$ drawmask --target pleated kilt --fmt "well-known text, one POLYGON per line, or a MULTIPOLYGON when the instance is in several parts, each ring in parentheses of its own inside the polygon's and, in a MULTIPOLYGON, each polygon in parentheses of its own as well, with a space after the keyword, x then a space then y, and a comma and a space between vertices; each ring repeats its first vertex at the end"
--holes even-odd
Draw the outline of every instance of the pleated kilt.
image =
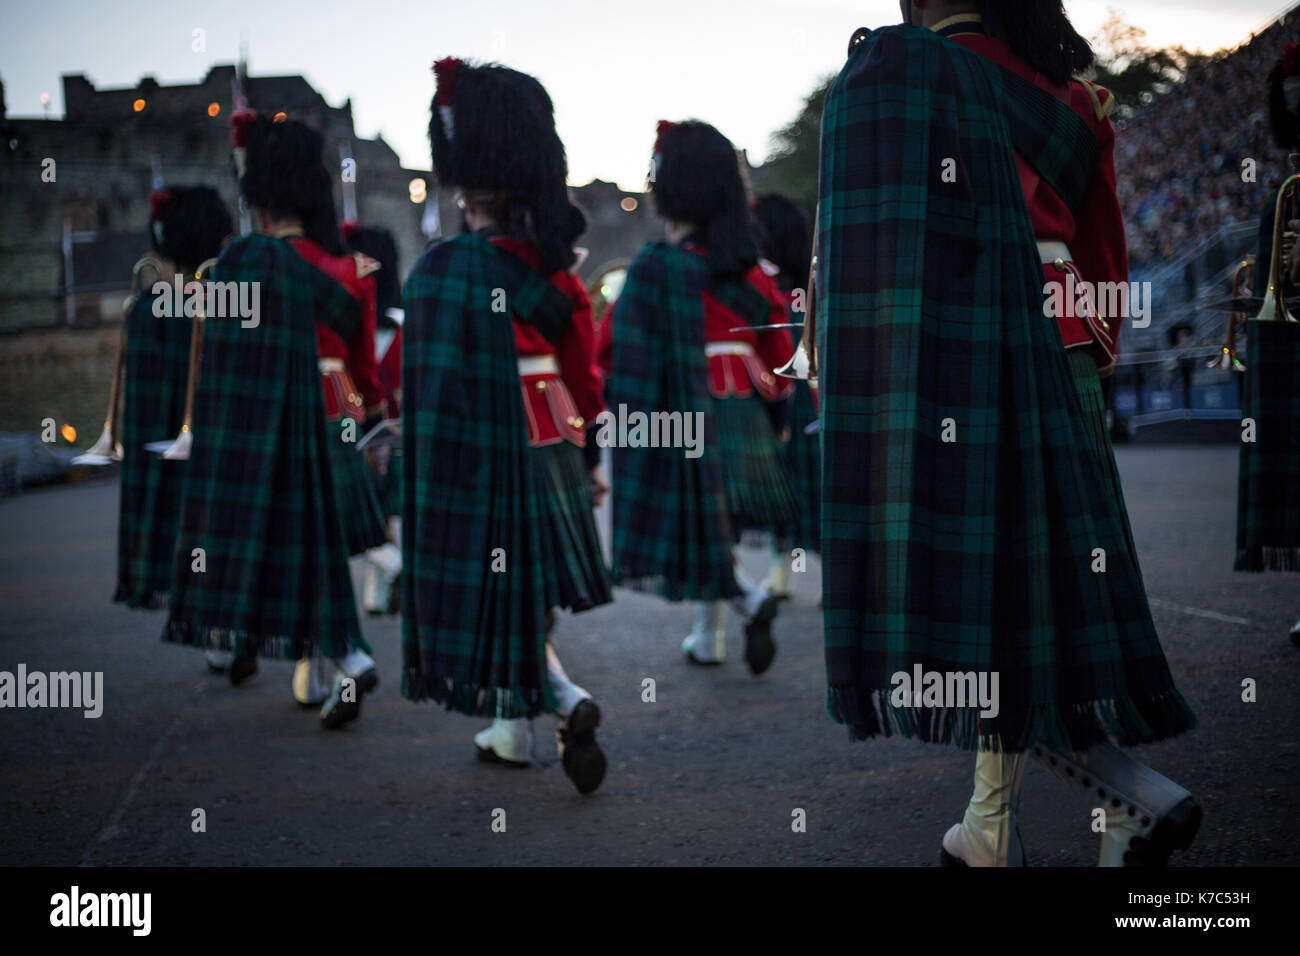
POLYGON ((371 473, 372 488, 381 513, 385 519, 401 516, 402 470, 402 453, 400 445, 393 447, 386 474, 381 476, 371 473))
POLYGON ((716 454, 719 462, 735 536, 747 531, 762 531, 797 518, 800 512, 800 503, 782 457, 781 449, 762 401, 757 395, 713 398, 716 435, 713 448, 706 448, 705 455, 716 454))
POLYGON ((343 524, 347 553, 354 556, 387 541, 384 516, 374 486, 374 479, 363 454, 357 447, 357 441, 361 436, 362 424, 356 421, 353 428, 345 429, 346 417, 327 421, 327 446, 336 499, 343 524), (352 441, 344 441, 348 431, 352 431, 352 441))
POLYGON ((1254 420, 1254 441, 1243 441, 1240 453, 1237 522, 1237 548, 1234 571, 1300 571, 1300 324, 1261 321, 1249 323, 1246 369, 1243 385, 1242 416, 1254 420))
MULTIPOLYGON (((1107 483, 1106 492, 1121 504, 1124 500, 1120 477, 1110 441, 1106 417, 1106 404, 1095 361, 1087 349, 1078 348, 1067 351, 1071 371, 1083 410, 1084 435, 1088 441, 1088 446, 1102 467, 1103 475, 1107 483)), ((1120 509, 1127 557, 1131 562, 1135 576, 1141 582, 1141 572, 1126 506, 1120 509)))
POLYGON ((806 434, 804 430, 818 419, 810 385, 799 380, 789 404, 788 417, 791 438, 781 446, 781 454, 799 505, 798 515, 791 521, 777 525, 775 532, 777 549, 788 552, 795 548, 801 548, 807 551, 820 552, 821 457, 820 434, 806 434))
POLYGON ((149 294, 140 294, 125 319, 127 336, 120 436, 123 452, 120 473, 117 585, 112 599, 133 608, 166 608, 171 579, 185 462, 167 460, 143 447, 147 443, 177 437, 183 420, 192 321, 186 317, 155 317, 152 313, 155 297, 149 294))
POLYGON ((583 611, 612 601, 611 579, 604 558, 595 520, 588 476, 581 449, 565 440, 554 444, 532 447, 530 451, 544 505, 546 589, 548 607, 560 606, 573 611, 583 611))

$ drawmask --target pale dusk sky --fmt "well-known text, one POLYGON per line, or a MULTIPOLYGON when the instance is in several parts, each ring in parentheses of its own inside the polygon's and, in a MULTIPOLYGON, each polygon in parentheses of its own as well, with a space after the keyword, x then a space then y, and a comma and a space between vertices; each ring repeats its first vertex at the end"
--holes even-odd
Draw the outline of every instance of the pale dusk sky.
MULTIPOLYGON (((236 60, 241 41, 246 42, 251 76, 302 74, 335 106, 351 97, 357 132, 369 138, 381 133, 409 168, 430 167, 426 134, 434 59, 449 55, 497 62, 537 75, 552 95, 574 185, 601 177, 633 190, 642 188, 657 119, 699 118, 715 124, 757 163, 767 156, 771 134, 792 118, 820 77, 839 70, 851 32, 858 26, 880 27, 901 20, 896 0, 750 0, 662 0, 656 3, 624 0, 457 0, 384 0, 301 3, 290 0, 130 0, 0 1, 0 70, 9 116, 41 116, 41 93, 50 94, 50 117, 62 116, 61 74, 83 72, 98 88, 132 87, 146 74, 165 84, 196 82, 212 65, 236 60), (193 51, 194 29, 205 30, 205 51, 193 51)), ((1147 33, 1147 43, 1210 51, 1242 42, 1290 5, 1272 0, 1067 0, 1066 7, 1081 34, 1093 36, 1112 7, 1147 33)))

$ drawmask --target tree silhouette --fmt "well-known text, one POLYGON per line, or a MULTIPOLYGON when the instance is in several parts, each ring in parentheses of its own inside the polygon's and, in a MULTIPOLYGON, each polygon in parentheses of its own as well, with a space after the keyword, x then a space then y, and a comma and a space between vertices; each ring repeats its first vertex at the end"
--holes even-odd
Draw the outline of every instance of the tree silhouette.
POLYGON ((1088 77, 1111 91, 1116 98, 1115 117, 1126 117, 1170 90, 1185 79, 1190 71, 1210 60, 1210 54, 1189 51, 1181 46, 1154 50, 1145 43, 1146 31, 1128 22, 1114 8, 1109 8, 1107 18, 1097 33, 1090 39, 1098 58, 1088 77))
POLYGON ((773 134, 772 140, 774 148, 768 161, 753 173, 754 188, 759 192, 778 192, 787 195, 799 204, 811 221, 815 211, 817 201, 820 124, 826 96, 834 76, 826 76, 807 97, 798 115, 789 123, 773 134))

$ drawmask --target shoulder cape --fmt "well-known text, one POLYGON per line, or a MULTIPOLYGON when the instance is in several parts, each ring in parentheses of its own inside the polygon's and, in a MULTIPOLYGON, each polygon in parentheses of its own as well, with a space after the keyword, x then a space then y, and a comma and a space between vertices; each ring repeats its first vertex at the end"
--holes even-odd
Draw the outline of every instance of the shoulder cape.
MULTIPOLYGON (((736 593, 730 545, 732 536, 722 475, 717 458, 704 336, 703 292, 714 287, 704 258, 664 242, 648 244, 632 262, 613 317, 613 362, 607 385, 603 430, 612 435, 621 420, 628 424, 626 437, 631 437, 637 418, 646 416, 641 433, 649 441, 664 413, 682 413, 704 423, 701 457, 689 458, 682 447, 613 447, 613 572, 614 582, 675 600, 712 600, 736 593)), ((741 290, 735 290, 735 297, 749 299, 741 290)))
POLYGON ((403 696, 416 700, 430 698, 464 713, 507 718, 530 717, 555 706, 546 678, 542 498, 529 469, 527 427, 521 398, 512 317, 531 323, 552 341, 561 338, 571 319, 572 303, 564 293, 521 259, 477 236, 461 235, 432 246, 418 261, 405 283, 402 365, 403 407, 403 696))
POLYGON ((315 319, 337 334, 345 342, 351 342, 363 320, 364 302, 367 296, 373 297, 373 279, 369 284, 361 281, 371 273, 362 271, 363 256, 357 253, 334 256, 309 239, 304 238, 290 243, 303 260, 341 286, 347 293, 347 297, 332 297, 329 308, 320 311, 315 319))
POLYGON ((1042 272, 1014 161, 1012 138, 1000 108, 1003 75, 996 65, 930 31, 898 26, 874 32, 855 47, 828 95, 821 130, 818 281, 823 459, 822 526, 829 712, 859 737, 895 732, 964 747, 1020 750, 1040 742, 1084 747, 1107 730, 1127 742, 1159 739, 1195 724, 1174 686, 1152 623, 1122 504, 1105 470, 1110 447, 1092 441, 1056 323, 1043 318, 1042 272), (998 707, 943 705, 898 692, 916 669, 943 674, 999 674, 998 707))
POLYGON ((333 488, 314 327, 316 316, 345 310, 350 296, 336 281, 302 260, 287 241, 259 235, 237 238, 223 252, 210 277, 213 283, 231 283, 258 306, 255 318, 209 316, 204 325, 201 373, 196 393, 193 448, 186 469, 166 639, 294 660, 318 650, 327 657, 341 656, 354 646, 366 648, 359 628, 340 514, 333 488), (193 548, 203 548, 206 571, 192 570, 193 548))

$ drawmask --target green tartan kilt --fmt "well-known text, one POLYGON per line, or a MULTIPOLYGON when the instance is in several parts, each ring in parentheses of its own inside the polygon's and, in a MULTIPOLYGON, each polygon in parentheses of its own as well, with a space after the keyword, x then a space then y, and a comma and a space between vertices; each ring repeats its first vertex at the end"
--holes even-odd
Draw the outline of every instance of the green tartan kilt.
POLYGON ((706 453, 717 451, 734 531, 737 535, 743 530, 764 530, 799 517, 800 505, 762 400, 759 396, 712 398, 716 430, 715 447, 706 453))
POLYGON ((387 473, 382 476, 371 474, 371 485, 382 515, 386 518, 400 517, 401 511, 402 476, 402 452, 400 445, 394 447, 389 461, 387 473))
POLYGON ((1238 489, 1236 571, 1300 571, 1300 324, 1267 321, 1249 322, 1245 377, 1242 386, 1242 416, 1255 422, 1254 441, 1241 442, 1238 489))
POLYGON ((132 608, 156 609, 167 608, 186 463, 166 459, 145 449, 145 443, 175 438, 181 428, 188 375, 191 320, 183 318, 159 318, 152 316, 153 295, 139 297, 125 320, 127 338, 120 435, 123 450, 120 479, 117 585, 112 600, 132 608))
POLYGON ((1119 510, 1122 517, 1125 542, 1135 570, 1141 580, 1136 546, 1132 533, 1119 475, 1108 433, 1105 401, 1096 364, 1086 348, 1077 348, 1066 351, 1074 381, 1080 399, 1084 416, 1085 433, 1090 449, 1102 465, 1109 493, 1121 506, 1119 510))
POLYGON ((799 381, 790 400, 788 419, 790 437, 781 447, 782 458, 790 478, 799 506, 798 516, 791 521, 775 526, 777 549, 787 552, 800 547, 806 551, 820 552, 821 453, 820 434, 805 434, 805 428, 817 421, 818 417, 810 386, 805 382, 799 381))
POLYGON ((124 441, 120 482, 118 579, 112 601, 139 609, 159 609, 167 607, 172 577, 177 524, 181 505, 180 491, 184 477, 184 462, 166 460, 142 447, 130 448, 124 441))
POLYGON ((328 445, 331 472, 338 508, 343 521, 347 553, 354 556, 387 541, 384 517, 373 486, 374 479, 363 454, 357 447, 355 439, 360 437, 361 423, 356 421, 354 441, 345 441, 344 418, 327 422, 328 445))
POLYGON ((544 536, 547 607, 563 607, 576 612, 586 610, 612 601, 611 583, 595 521, 588 476, 581 449, 565 440, 554 444, 532 447, 530 453, 544 504, 546 532, 544 536))

